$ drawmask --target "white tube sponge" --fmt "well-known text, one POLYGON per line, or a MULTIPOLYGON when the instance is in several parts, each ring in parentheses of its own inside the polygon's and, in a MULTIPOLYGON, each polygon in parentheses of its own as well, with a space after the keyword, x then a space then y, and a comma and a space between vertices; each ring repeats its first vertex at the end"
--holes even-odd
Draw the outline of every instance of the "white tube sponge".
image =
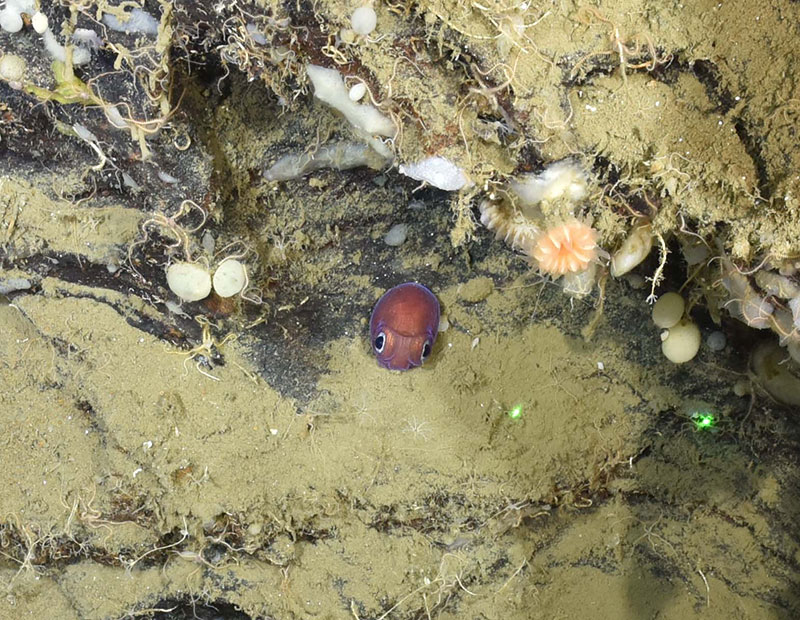
POLYGON ((110 13, 105 13, 102 19, 103 23, 110 29, 128 34, 136 34, 140 33, 154 36, 158 34, 159 25, 159 21, 154 17, 142 9, 135 8, 126 15, 127 19, 122 20, 110 13))
MULTIPOLYGON (((45 48, 54 59, 62 62, 66 62, 66 48, 58 42, 52 30, 48 29, 42 35, 45 48)), ((73 47, 72 62, 75 65, 82 65, 88 63, 91 57, 89 50, 81 47, 73 47)))
POLYGON ((282 181, 298 178, 319 169, 328 167, 340 170, 345 170, 363 166, 368 166, 374 169, 380 169, 386 162, 386 158, 375 152, 369 145, 350 142, 342 142, 322 146, 312 153, 294 153, 283 156, 269 168, 264 171, 263 176, 269 181, 282 181))
POLYGON ((313 85, 315 97, 341 112, 353 126, 371 135, 379 135, 392 138, 396 132, 395 123, 372 105, 359 104, 352 101, 349 97, 349 92, 345 85, 340 73, 334 69, 330 69, 315 65, 306 65, 307 74, 313 85))

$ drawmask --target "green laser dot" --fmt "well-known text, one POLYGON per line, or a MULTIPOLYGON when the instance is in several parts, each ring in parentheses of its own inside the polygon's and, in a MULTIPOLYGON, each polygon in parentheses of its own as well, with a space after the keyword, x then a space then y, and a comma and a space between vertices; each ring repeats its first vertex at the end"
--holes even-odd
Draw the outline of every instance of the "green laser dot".
POLYGON ((521 405, 517 405, 508 412, 509 417, 512 419, 518 419, 521 417, 522 413, 522 407, 521 405))
POLYGON ((707 429, 713 427, 715 422, 714 416, 712 414, 704 413, 697 413, 693 416, 695 425, 699 429, 707 429))

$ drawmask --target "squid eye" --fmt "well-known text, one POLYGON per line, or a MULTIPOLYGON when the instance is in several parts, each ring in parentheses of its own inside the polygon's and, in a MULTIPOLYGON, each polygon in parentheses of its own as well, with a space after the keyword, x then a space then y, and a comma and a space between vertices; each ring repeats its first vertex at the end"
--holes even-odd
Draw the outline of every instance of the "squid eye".
POLYGON ((423 344, 422 355, 422 360, 424 360, 428 358, 431 352, 431 346, 429 341, 426 341, 424 345, 423 344))
POLYGON ((373 342, 374 347, 375 351, 379 354, 383 352, 386 342, 386 338, 384 332, 380 332, 375 338, 373 342))

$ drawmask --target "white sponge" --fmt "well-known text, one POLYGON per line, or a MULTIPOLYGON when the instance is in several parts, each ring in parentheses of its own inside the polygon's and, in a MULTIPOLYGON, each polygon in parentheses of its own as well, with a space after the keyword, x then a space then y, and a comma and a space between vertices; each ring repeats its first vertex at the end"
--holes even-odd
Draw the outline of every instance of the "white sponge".
POLYGON ((325 103, 341 112, 353 126, 371 135, 379 135, 387 137, 393 137, 397 131, 394 122, 373 106, 356 103, 350 99, 348 90, 339 72, 334 69, 330 69, 315 65, 307 65, 307 74, 314 87, 314 93, 316 97, 325 103))

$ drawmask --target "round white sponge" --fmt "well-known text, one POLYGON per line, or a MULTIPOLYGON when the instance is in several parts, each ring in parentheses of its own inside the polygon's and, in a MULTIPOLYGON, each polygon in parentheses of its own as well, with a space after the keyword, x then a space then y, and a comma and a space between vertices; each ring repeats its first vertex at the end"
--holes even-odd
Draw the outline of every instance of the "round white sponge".
POLYGON ((197 301, 203 299, 209 295, 211 291, 211 277, 208 271, 200 265, 186 262, 178 262, 169 266, 166 276, 168 285, 171 291, 181 299, 190 302, 197 301))
POLYGON ((230 258, 223 261, 217 268, 213 277, 213 287, 216 293, 221 297, 225 298, 234 296, 241 292, 244 288, 247 282, 246 268, 241 262, 235 259, 230 258))
POLYGON ((687 319, 683 319, 667 331, 662 343, 662 351, 666 358, 674 363, 679 364, 687 362, 694 358, 700 348, 701 340, 701 335, 698 327, 691 321, 687 319))
POLYGON ((356 9, 351 16, 351 26, 353 31, 360 35, 365 36, 373 32, 377 24, 377 16, 373 8, 367 6, 363 6, 356 9))
POLYGON ((656 326, 663 328, 671 328, 679 322, 683 315, 685 304, 684 299, 678 293, 672 292, 668 292, 660 297, 653 307, 652 312, 652 319, 656 326))
POLYGON ((20 31, 23 25, 23 21, 20 13, 16 11, 6 8, 0 12, 0 28, 6 32, 15 33, 20 31))
POLYGON ((17 82, 23 79, 26 69, 26 62, 24 58, 13 54, 5 54, 0 60, 0 77, 10 82, 17 82))

